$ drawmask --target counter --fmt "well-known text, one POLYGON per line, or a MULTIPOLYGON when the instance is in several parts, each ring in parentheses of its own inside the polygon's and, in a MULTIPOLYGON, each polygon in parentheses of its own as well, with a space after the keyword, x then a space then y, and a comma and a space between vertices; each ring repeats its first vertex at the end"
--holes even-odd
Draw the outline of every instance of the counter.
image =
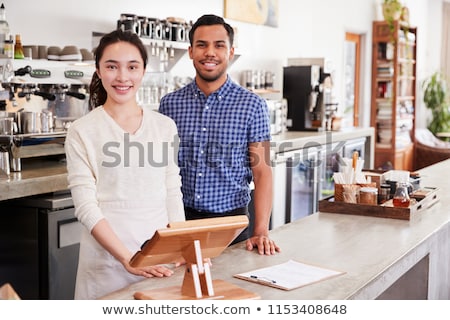
MULTIPOLYGON (((431 186, 440 188, 441 200, 430 208, 414 216, 408 221, 392 219, 319 212, 272 230, 269 234, 283 250, 274 256, 263 256, 245 250, 243 242, 227 248, 219 257, 213 259, 211 271, 213 279, 221 279, 256 293, 263 299, 318 299, 450 299, 450 197, 448 191, 450 187, 450 159, 419 171, 423 178, 422 186, 431 186), (233 274, 281 263, 293 259, 303 262, 346 272, 345 274, 334 278, 290 291, 286 291, 234 278, 233 274)), ((175 268, 174 276, 168 278, 146 279, 102 298, 107 299, 133 299, 134 292, 142 290, 160 288, 177 285, 181 286, 184 268, 175 268)))
POLYGON ((374 142, 374 128, 369 127, 367 128, 350 128, 337 131, 304 131, 300 132, 294 131, 288 131, 272 136, 272 152, 279 153, 303 148, 317 144, 323 145, 338 142, 346 142, 346 141, 361 137, 368 137, 368 146, 373 145, 369 149, 370 154, 373 155, 374 142))
POLYGON ((0 201, 34 195, 66 190, 68 187, 66 166, 65 161, 36 158, 38 159, 23 159, 21 172, 11 172, 9 177, 3 174, 0 177, 0 201))
MULTIPOLYGON (((67 178, 67 173, 64 162, 42 158, 37 158, 23 159, 22 171, 17 173, 11 173, 9 178, 4 175, 0 176, 0 201, 10 199, 64 190, 68 189, 67 178)), ((355 128, 346 130, 333 132, 286 132, 278 135, 274 135, 272 141, 272 153, 273 155, 282 151, 286 151, 305 147, 310 143, 324 144, 330 142, 337 142, 362 137, 369 137, 365 145, 370 146, 370 157, 373 158, 374 132, 373 128, 355 128)))

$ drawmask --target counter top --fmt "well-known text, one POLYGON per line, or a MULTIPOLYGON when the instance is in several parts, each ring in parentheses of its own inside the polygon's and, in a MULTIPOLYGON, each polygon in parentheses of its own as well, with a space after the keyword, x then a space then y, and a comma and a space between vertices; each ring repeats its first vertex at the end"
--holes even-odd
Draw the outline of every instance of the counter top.
POLYGON ((300 132, 296 131, 288 131, 272 136, 272 150, 276 153, 278 153, 298 149, 318 144, 322 145, 325 144, 339 142, 344 141, 342 142, 361 137, 370 137, 372 140, 374 136, 374 128, 369 127, 367 128, 350 128, 337 131, 304 131, 300 132))
MULTIPOLYGON (((65 163, 55 160, 49 160, 44 157, 39 158, 22 159, 22 172, 12 172, 8 178, 6 175, 0 175, 0 201, 34 195, 64 190, 68 189, 67 174, 65 163)), ((272 136, 272 152, 276 153, 278 152, 302 148, 309 143, 317 143, 322 144, 339 141, 345 141, 349 139, 366 136, 372 137, 371 141, 373 141, 374 128, 355 128, 342 131, 330 132, 314 132, 310 131, 304 132, 287 132, 272 136)), ((373 156, 373 149, 370 154, 373 156)), ((373 147, 373 142, 369 144, 373 147)))
POLYGON ((0 201, 34 195, 65 190, 68 188, 66 165, 64 161, 43 159, 22 159, 22 166, 23 168, 21 172, 11 172, 9 177, 3 174, 0 177, 0 201))
MULTIPOLYGON (((242 242, 228 248, 218 257, 212 260, 211 274, 213 279, 221 279, 256 293, 263 299, 279 300, 283 299, 375 299, 380 297, 397 299, 450 299, 450 273, 448 267, 450 263, 450 199, 448 192, 440 192, 441 200, 433 206, 414 216, 408 221, 393 219, 319 212, 272 230, 269 235, 280 245, 282 252, 272 256, 260 256, 255 251, 251 252, 246 251, 242 242), (234 278, 233 274, 244 272, 285 262, 290 259, 346 272, 340 276, 290 291, 286 291, 234 278)), ((104 299, 133 299, 133 294, 137 291, 181 285, 184 272, 184 267, 176 268, 173 277, 147 279, 105 296, 104 299)), ((430 186, 437 187, 444 191, 450 190, 450 159, 419 171, 422 177, 422 186, 430 186)))

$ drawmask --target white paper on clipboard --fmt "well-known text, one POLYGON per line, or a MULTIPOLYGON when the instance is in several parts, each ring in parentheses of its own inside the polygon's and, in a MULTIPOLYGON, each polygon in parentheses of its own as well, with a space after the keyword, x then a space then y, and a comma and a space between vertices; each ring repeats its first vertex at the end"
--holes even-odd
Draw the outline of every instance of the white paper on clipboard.
POLYGON ((304 286, 344 274, 345 272, 333 270, 299 262, 292 260, 287 261, 287 262, 264 268, 258 269, 243 273, 235 274, 234 277, 245 280, 285 290, 290 290, 304 286))

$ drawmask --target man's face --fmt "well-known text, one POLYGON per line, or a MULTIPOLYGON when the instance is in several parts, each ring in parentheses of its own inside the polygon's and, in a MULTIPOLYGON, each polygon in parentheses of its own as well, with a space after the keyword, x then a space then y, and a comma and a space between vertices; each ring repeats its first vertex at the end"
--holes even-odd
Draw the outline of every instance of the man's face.
POLYGON ((212 25, 210 26, 200 26, 194 32, 192 45, 189 49, 189 55, 192 60, 198 76, 199 77, 206 82, 225 81, 226 77, 227 69, 229 62, 234 57, 234 48, 230 48, 230 44, 228 35, 225 29, 222 25, 212 25))

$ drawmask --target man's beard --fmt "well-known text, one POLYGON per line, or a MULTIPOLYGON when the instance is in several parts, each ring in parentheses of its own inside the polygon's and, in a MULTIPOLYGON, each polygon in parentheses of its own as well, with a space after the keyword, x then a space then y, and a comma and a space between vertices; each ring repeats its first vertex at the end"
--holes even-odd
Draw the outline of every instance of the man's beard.
POLYGON ((223 72, 216 74, 205 74, 198 72, 197 71, 197 75, 203 80, 207 82, 213 82, 219 79, 223 74, 223 72))
POLYGON ((219 72, 218 73, 214 72, 211 73, 209 72, 202 71, 200 66, 199 66, 198 70, 196 65, 194 62, 194 67, 197 71, 196 73, 198 77, 202 80, 206 82, 214 82, 221 78, 226 72, 226 69, 219 72))

